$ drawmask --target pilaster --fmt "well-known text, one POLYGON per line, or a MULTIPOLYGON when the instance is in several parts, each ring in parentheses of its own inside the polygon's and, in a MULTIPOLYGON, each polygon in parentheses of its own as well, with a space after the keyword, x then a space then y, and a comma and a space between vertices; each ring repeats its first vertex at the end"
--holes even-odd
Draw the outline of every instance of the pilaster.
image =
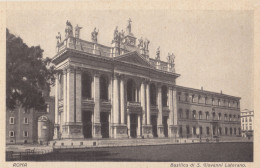
POLYGON ((159 110, 158 114, 158 118, 157 123, 158 123, 157 128, 158 137, 164 137, 164 127, 162 123, 162 95, 161 86, 159 83, 157 86, 157 93, 158 97, 157 95, 158 106, 158 110, 159 110))
POLYGON ((99 72, 95 72, 94 77, 94 104, 95 102, 94 111, 94 123, 93 127, 94 127, 93 137, 97 138, 101 138, 102 137, 101 135, 101 131, 100 114, 100 76, 99 72))

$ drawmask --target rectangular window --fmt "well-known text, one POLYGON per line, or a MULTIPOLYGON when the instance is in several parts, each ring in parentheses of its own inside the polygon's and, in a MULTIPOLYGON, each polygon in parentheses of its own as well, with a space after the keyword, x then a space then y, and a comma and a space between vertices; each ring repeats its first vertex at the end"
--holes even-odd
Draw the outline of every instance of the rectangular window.
POLYGON ((13 131, 9 131, 9 137, 15 137, 15 132, 13 131))
POLYGON ((201 127, 200 127, 200 134, 201 136, 203 132, 203 128, 201 127))
POLYGON ((186 119, 189 119, 189 111, 186 111, 186 119))
POLYGON ((28 119, 26 116, 24 119, 24 124, 29 124, 28 119))
POLYGON ((49 113, 50 108, 48 103, 47 105, 46 112, 49 113))
POLYGON ((209 127, 205 128, 207 129, 207 135, 211 134, 210 133, 209 131, 210 131, 209 127))
POLYGON ((220 106, 220 99, 218 99, 218 106, 220 106))
POLYGON ((225 135, 229 134, 228 133, 228 129, 229 128, 225 127, 225 135))
POLYGON ((209 113, 207 111, 206 116, 206 120, 210 119, 209 118, 209 113))
POLYGON ((28 137, 28 131, 24 131, 23 134, 24 132, 24 137, 28 137))
POLYGON ((186 133, 189 134, 190 134, 190 130, 188 124, 186 127, 186 133))
POLYGON ((194 95, 192 95, 192 103, 194 103, 194 95))
POLYGON ((9 124, 14 124, 14 117, 10 117, 9 120, 9 124))

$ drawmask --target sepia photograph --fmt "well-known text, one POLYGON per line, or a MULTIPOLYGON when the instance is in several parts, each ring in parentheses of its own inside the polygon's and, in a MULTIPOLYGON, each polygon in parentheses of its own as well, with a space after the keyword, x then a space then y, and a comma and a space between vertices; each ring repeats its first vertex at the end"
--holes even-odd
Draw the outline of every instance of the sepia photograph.
POLYGON ((51 8, 15 9, 10 6, 6 12, 6 25, 3 29, 5 36, 5 75, 5 106, 4 139, 5 161, 14 167, 30 167, 27 163, 38 162, 75 162, 83 164, 89 162, 169 162, 168 167, 246 167, 245 162, 254 163, 254 10, 188 10, 153 8, 95 8, 73 7, 65 9, 56 3, 55 9, 51 8))

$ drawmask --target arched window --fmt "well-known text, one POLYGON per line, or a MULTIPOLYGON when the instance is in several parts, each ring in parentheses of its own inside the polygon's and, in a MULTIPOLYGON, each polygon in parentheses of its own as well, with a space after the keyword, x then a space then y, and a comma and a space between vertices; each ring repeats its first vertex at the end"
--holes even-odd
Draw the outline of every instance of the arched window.
POLYGON ((134 102, 136 101, 135 96, 136 98, 136 87, 135 82, 131 79, 130 78, 127 82, 127 101, 134 102))
POLYGON ((108 79, 105 75, 101 75, 100 78, 100 99, 103 100, 108 100, 108 79))
POLYGON ((195 97, 196 96, 192 95, 192 103, 196 102, 195 101, 195 97))
POLYGON ((221 113, 219 113, 218 116, 218 120, 221 120, 221 113))
POLYGON ((91 96, 92 86, 92 76, 87 73, 84 73, 83 71, 82 76, 82 97, 83 99, 86 98, 90 99, 92 95, 91 96))
POLYGON ((199 120, 203 119, 202 118, 202 111, 199 111, 199 120))
POLYGON ((215 112, 213 112, 212 115, 213 120, 215 120, 215 116, 216 116, 215 112))
POLYGON ((193 110, 192 115, 193 119, 196 119, 196 110, 193 110))
POLYGON ((232 115, 230 113, 229 117, 229 121, 233 120, 232 119, 232 115))
POLYGON ((151 105, 156 106, 157 102, 156 104, 156 88, 155 84, 151 83, 153 84, 150 84, 150 101, 151 105))
POLYGON ((206 112, 206 120, 210 119, 209 118, 209 112, 206 112))
POLYGON ((185 101, 188 102, 188 96, 189 96, 187 92, 185 95, 185 101))
POLYGON ((162 86, 162 105, 163 107, 167 107, 168 97, 168 90, 166 86, 162 86))

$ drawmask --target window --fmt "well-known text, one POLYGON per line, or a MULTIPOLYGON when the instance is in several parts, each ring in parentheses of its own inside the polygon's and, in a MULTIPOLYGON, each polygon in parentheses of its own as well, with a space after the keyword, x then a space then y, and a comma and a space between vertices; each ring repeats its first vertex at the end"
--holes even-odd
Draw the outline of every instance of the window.
POLYGON ((210 130, 209 127, 206 127, 207 133, 208 136, 210 134, 210 130))
POLYGON ((252 126, 249 126, 249 130, 252 130, 252 126))
POLYGON ((229 117, 229 121, 233 120, 232 119, 232 115, 230 113, 229 117))
POLYGON ((215 121, 215 115, 216 115, 214 111, 212 114, 213 121, 214 119, 215 121))
POLYGON ((205 97, 205 104, 207 104, 207 99, 209 98, 205 97))
POLYGON ((240 119, 240 115, 238 115, 238 121, 240 119))
POLYGON ((226 100, 223 100, 223 104, 225 107, 226 103, 226 100))
POLYGON ((49 113, 50 108, 48 103, 47 105, 46 112, 49 113))
POLYGON ((182 137, 182 126, 180 125, 179 129, 179 133, 182 137))
POLYGON ((179 118, 182 119, 183 118, 183 114, 182 109, 179 109, 179 118))
POLYGON ((194 103, 195 96, 193 94, 192 97, 192 103, 194 103))
POLYGON ((236 135, 236 128, 234 128, 234 135, 236 135))
POLYGON ((10 117, 9 120, 9 124, 14 124, 14 117, 10 117))
POLYGON ((224 120, 227 121, 227 114, 224 114, 224 120))
POLYGON ((252 122, 252 118, 250 116, 249 118, 249 122, 252 122))
POLYGON ((189 110, 186 110, 186 119, 189 119, 189 110))
POLYGON ((232 128, 230 128, 230 135, 232 135, 232 128))
POLYGON ((239 134, 240 136, 241 134, 241 128, 238 128, 239 134))
POLYGON ((221 134, 222 136, 222 128, 220 126, 218 130, 220 136, 221 134))
POLYGON ((9 137, 14 137, 15 136, 15 132, 13 131, 9 131, 9 137))
POLYGON ((198 99, 198 103, 200 103, 201 97, 199 94, 198 99))
POLYGON ((189 134, 190 134, 190 129, 188 124, 186 127, 186 133, 189 134))
POLYGON ((203 132, 203 128, 201 127, 200 127, 200 134, 201 136, 203 132))
POLYGON ((229 128, 225 127, 225 135, 229 134, 228 133, 228 129, 229 128))
POLYGON ((203 119, 202 118, 202 112, 200 110, 199 115, 199 120, 203 119))
POLYGON ((181 92, 178 92, 178 100, 181 101, 181 92))
POLYGON ((237 102, 237 108, 239 108, 239 102, 237 102))
POLYGON ((214 105, 214 98, 212 98, 212 105, 214 105))
POLYGON ((236 115, 233 115, 233 119, 235 122, 236 116, 236 115))
POLYGON ((248 130, 248 126, 246 124, 246 130, 248 130))
POLYGON ((193 110, 193 115, 192 113, 193 119, 196 119, 196 112, 197 111, 193 110))
POLYGON ((247 122, 247 116, 245 119, 245 122, 247 122))
POLYGON ((209 112, 206 112, 206 120, 210 119, 209 118, 209 112))
POLYGON ((196 135, 196 127, 193 127, 193 135, 196 135))
POLYGON ((185 101, 188 102, 188 94, 186 92, 185 97, 185 101))
POLYGON ((24 124, 28 124, 29 122, 28 123, 28 118, 26 116, 24 119, 24 124))
POLYGON ((28 137, 28 131, 24 131, 23 134, 24 137, 28 137))
POLYGON ((228 101, 228 107, 230 107, 230 101, 228 101))
POLYGON ((220 99, 218 99, 218 106, 220 106, 220 99))
POLYGON ((219 113, 218 116, 218 120, 221 120, 221 113, 219 113))

